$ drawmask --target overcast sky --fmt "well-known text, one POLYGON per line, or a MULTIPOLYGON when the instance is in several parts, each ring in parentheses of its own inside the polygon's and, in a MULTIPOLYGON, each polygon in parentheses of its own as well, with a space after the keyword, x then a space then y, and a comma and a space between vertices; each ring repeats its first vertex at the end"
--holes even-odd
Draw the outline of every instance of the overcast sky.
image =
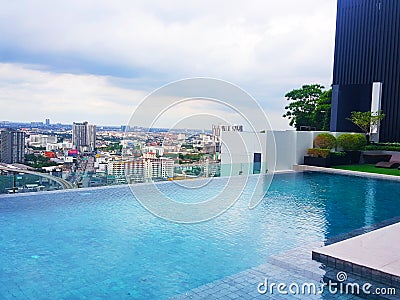
POLYGON ((321 83, 327 87, 331 84, 335 28, 336 0, 317 0, 203 1, 104 1, 100 0, 86 1, 12 1, 0 0, 0 120, 17 121, 43 121, 48 117, 53 122, 69 123, 86 120, 99 125, 121 125, 127 123, 135 108, 149 92, 169 82, 189 77, 211 77, 226 80, 240 86, 253 96, 262 105, 274 129, 289 129, 287 120, 281 118, 286 104, 284 93, 307 83, 321 83))

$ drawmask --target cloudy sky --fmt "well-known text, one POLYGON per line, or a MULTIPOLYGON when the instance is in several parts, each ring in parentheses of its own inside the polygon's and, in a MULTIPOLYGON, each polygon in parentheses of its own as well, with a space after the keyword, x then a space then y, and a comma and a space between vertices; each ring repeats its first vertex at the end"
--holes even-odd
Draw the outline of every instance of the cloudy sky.
POLYGON ((69 123, 86 120, 91 123, 105 125, 117 125, 126 124, 137 106, 148 93, 172 81, 190 77, 211 77, 229 81, 243 88, 259 102, 276 130, 289 128, 287 120, 281 118, 286 104, 284 93, 305 83, 320 83, 326 86, 331 84, 335 27, 336 0, 292 0, 210 1, 206 0, 176 1, 128 1, 79 0, 59 1, 42 0, 30 1, 0 1, 0 120, 17 121, 43 121, 48 117, 53 122, 69 123))

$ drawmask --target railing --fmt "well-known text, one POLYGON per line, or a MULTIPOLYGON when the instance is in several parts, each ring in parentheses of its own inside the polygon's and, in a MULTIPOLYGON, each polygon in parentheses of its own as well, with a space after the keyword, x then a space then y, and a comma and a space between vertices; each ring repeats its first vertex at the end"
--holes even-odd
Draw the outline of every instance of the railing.
POLYGON ((0 194, 8 194, 55 190, 76 188, 106 186, 110 185, 129 184, 157 181, 186 180, 191 180, 200 178, 215 177, 234 175, 258 174, 261 166, 246 163, 231 165, 222 165, 219 163, 206 164, 208 165, 192 164, 174 165, 173 176, 158 177, 146 178, 144 172, 133 174, 126 176, 124 174, 114 175, 107 175, 106 172, 83 171, 79 172, 59 172, 41 173, 27 170, 9 169, 0 169, 0 194))
POLYGON ((46 191, 64 189, 65 187, 59 182, 53 179, 50 175, 46 174, 48 176, 39 176, 34 174, 30 174, 18 172, 7 172, 6 175, 4 171, 0 178, 0 194, 5 194, 20 193, 31 192, 46 191))

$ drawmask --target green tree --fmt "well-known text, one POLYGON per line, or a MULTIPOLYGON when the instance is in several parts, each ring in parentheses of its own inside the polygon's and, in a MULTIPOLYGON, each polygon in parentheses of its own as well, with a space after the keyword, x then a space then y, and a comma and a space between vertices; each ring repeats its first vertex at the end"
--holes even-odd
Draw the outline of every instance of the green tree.
POLYGON ((40 155, 30 154, 26 154, 25 157, 25 165, 27 165, 29 166, 40 170, 42 167, 55 166, 59 164, 52 161, 50 161, 50 159, 44 156, 40 155))
POLYGON ((120 152, 122 150, 123 146, 118 143, 111 143, 103 150, 108 151, 115 151, 120 152))
POLYGON ((317 130, 329 131, 330 129, 331 106, 332 94, 332 89, 328 89, 330 90, 323 91, 318 100, 313 115, 313 120, 316 125, 317 130))
POLYGON ((289 92, 285 95, 286 99, 291 102, 285 107, 286 113, 282 116, 290 120, 289 124, 299 130, 301 126, 308 126, 315 127, 316 130, 329 130, 331 103, 332 90, 331 89, 324 91, 324 86, 317 84, 313 84, 309 85, 304 85, 299 89, 295 89, 289 92))
POLYGON ((369 112, 371 111, 363 112, 355 111, 351 112, 351 117, 346 119, 352 122, 362 130, 366 135, 368 142, 371 129, 373 129, 377 127, 385 116, 385 115, 381 109, 380 111, 376 112, 369 112))

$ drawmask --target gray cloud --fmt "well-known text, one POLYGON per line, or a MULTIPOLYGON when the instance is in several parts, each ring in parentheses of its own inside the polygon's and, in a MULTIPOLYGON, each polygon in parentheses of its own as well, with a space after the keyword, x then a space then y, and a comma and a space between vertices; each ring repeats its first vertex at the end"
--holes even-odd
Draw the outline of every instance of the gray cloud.
MULTIPOLYGON (((82 119, 95 119, 104 124, 108 121, 102 110, 112 105, 123 111, 121 118, 126 112, 129 101, 123 100, 131 93, 135 97, 172 80, 194 76, 207 76, 221 78, 239 85, 255 96, 276 121, 276 128, 287 128, 287 121, 280 119, 285 104, 283 96, 287 91, 304 83, 318 82, 326 85, 330 85, 333 53, 336 1, 305 0, 307 1, 285 0, 281 1, 191 1, 187 3, 180 1, 23 1, 2 3, 0 14, 0 34, 2 41, 0 48, 1 62, 37 64, 50 82, 52 75, 68 86, 68 76, 75 79, 92 74, 92 92, 96 97, 89 97, 88 86, 80 87, 76 81, 73 88, 82 93, 82 101, 90 109, 72 113, 82 119)), ((9 96, 16 97, 23 104, 29 93, 33 93, 34 97, 29 99, 41 104, 50 95, 55 98, 66 99, 72 95, 60 85, 56 87, 25 75, 18 64, 13 66, 18 72, 2 73, 2 79, 7 81, 8 76, 18 76, 16 80, 26 84, 23 89, 8 84, 6 89, 9 96)), ((67 120, 70 116, 66 105, 65 111, 47 106, 39 110, 36 105, 35 118, 41 118, 44 114, 67 120)), ((9 119, 18 119, 21 115, 18 109, 7 108, 9 119)), ((24 66, 22 69, 31 74, 37 67, 24 66)), ((0 106, 11 106, 3 96, 0 101, 0 106)), ((72 98, 80 99, 77 91, 72 98)))

